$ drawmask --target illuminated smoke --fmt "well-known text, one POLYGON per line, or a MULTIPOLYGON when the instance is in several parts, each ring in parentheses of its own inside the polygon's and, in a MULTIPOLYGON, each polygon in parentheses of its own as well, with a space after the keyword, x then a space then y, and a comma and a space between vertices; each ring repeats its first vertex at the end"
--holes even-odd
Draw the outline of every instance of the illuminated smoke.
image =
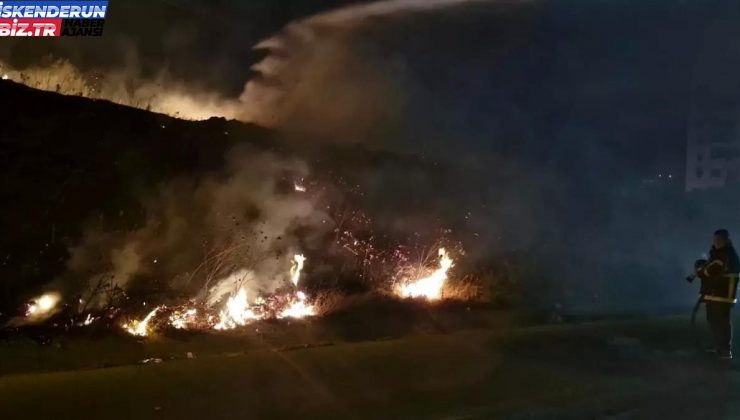
POLYGON ((107 231, 96 225, 86 231, 81 243, 71 249, 66 285, 71 288, 78 279, 84 279, 79 290, 69 290, 69 296, 81 293, 89 308, 105 306, 116 295, 110 291, 148 290, 160 282, 168 289, 181 295, 194 297, 211 308, 244 287, 247 296, 256 297, 293 283, 299 273, 290 271, 296 249, 334 228, 330 217, 314 204, 318 197, 294 191, 292 187, 293 180, 305 178, 308 174, 307 166, 299 161, 279 158, 271 154, 252 154, 234 152, 225 174, 215 174, 198 179, 181 178, 170 182, 143 199, 146 216, 139 226, 129 231, 107 231), (312 232, 298 237, 297 232, 312 232))
POLYGON ((386 126, 391 127, 401 119, 408 101, 409 77, 406 58, 402 53, 373 45, 372 30, 365 34, 364 29, 387 22, 413 14, 480 3, 492 3, 498 5, 515 5, 527 3, 523 0, 501 1, 471 0, 389 0, 349 6, 322 13, 290 23, 281 32, 258 43, 254 48, 268 53, 263 60, 252 67, 259 75, 248 81, 241 96, 241 102, 246 106, 240 118, 292 132, 313 134, 337 140, 363 141, 381 131, 386 126))
MULTIPOLYGON (((349 137, 372 129, 380 123, 398 118, 405 105, 405 63, 403 57, 368 52, 357 46, 357 29, 374 24, 376 18, 390 18, 479 3, 520 4, 528 0, 388 0, 349 6, 321 13, 288 24, 281 32, 258 43, 254 48, 268 53, 264 59, 251 67, 258 75, 248 81, 240 97, 233 99, 211 89, 200 88, 193 82, 174 78, 164 69, 151 76, 145 76, 135 52, 128 51, 121 55, 132 57, 116 70, 82 70, 65 59, 18 69, 0 60, 0 77, 43 90, 104 100, 188 120, 202 120, 214 117, 221 117, 291 130, 315 131, 319 134, 332 133, 338 138, 349 137)), ((209 66, 199 63, 207 73, 209 66)), ((194 63, 199 57, 192 57, 194 63)))
POLYGON ((129 106, 188 120, 202 120, 214 117, 233 119, 239 114, 247 114, 244 110, 244 106, 234 99, 228 99, 214 92, 202 90, 172 79, 165 72, 153 78, 144 78, 139 76, 136 71, 126 68, 114 71, 84 73, 66 60, 59 60, 49 65, 15 69, 0 61, 0 72, 3 80, 10 80, 41 90, 110 101, 119 104, 129 106))

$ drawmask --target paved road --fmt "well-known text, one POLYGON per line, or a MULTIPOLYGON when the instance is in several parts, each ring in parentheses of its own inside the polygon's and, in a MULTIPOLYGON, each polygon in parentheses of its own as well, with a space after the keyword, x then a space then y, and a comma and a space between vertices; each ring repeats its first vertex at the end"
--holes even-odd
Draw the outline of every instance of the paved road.
POLYGON ((523 418, 696 419, 739 418, 737 385, 740 372, 695 354, 685 320, 666 319, 621 323, 599 323, 575 326, 554 326, 513 330, 504 332, 485 330, 449 334, 413 336, 395 340, 328 345, 305 349, 258 350, 202 356, 194 360, 179 359, 156 364, 119 366, 115 368, 6 375, 0 378, 0 418, 47 419, 52 418, 97 419, 235 419, 287 418, 366 419, 410 418, 452 419, 523 418))

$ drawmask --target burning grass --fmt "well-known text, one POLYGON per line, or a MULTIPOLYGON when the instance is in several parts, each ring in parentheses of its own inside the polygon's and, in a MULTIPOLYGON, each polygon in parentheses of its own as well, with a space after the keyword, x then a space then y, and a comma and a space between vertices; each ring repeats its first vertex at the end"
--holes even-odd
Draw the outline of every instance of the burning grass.
POLYGON ((245 326, 256 321, 269 319, 302 318, 316 315, 317 311, 304 292, 297 290, 306 258, 301 254, 296 254, 291 261, 289 276, 293 291, 280 292, 258 297, 250 302, 246 285, 242 283, 247 279, 246 275, 237 276, 231 275, 220 280, 208 291, 215 296, 207 296, 206 304, 197 304, 192 301, 187 304, 171 307, 163 305, 157 307, 140 320, 132 319, 122 323, 121 327, 131 335, 145 337, 153 333, 156 329, 169 328, 188 330, 229 330, 245 326), (221 301, 220 294, 225 287, 231 287, 235 289, 226 299, 218 310, 214 304, 221 301), (151 321, 162 313, 155 324, 151 321))
MULTIPOLYGON (((251 303, 246 287, 241 283, 235 293, 228 297, 220 310, 215 311, 207 306, 199 308, 187 305, 175 308, 157 307, 139 321, 135 320, 124 323, 122 328, 133 335, 148 336, 154 330, 150 326, 151 319, 163 308, 169 310, 169 314, 159 322, 160 327, 180 329, 219 330, 228 330, 245 326, 259 320, 294 318, 300 319, 329 313, 342 304, 340 295, 324 294, 319 305, 319 299, 311 300, 304 291, 298 290, 301 273, 307 260, 305 256, 297 253, 293 258, 289 273, 289 278, 295 290, 288 292, 281 292, 258 297, 251 303)), ((470 284, 451 285, 448 283, 449 273, 455 262, 445 248, 439 248, 436 268, 423 266, 413 267, 400 267, 398 276, 401 280, 394 285, 392 296, 398 299, 406 300, 410 299, 430 302, 443 300, 473 300, 470 284)), ((219 283, 210 290, 220 290, 219 283)))
POLYGON ((420 278, 405 278, 397 287, 397 293, 404 298, 423 298, 431 300, 437 300, 441 298, 442 294, 442 290, 445 285, 448 278, 448 272, 453 265, 453 261, 444 248, 439 248, 439 267, 427 275, 420 278))
MULTIPOLYGON (((399 265, 388 289, 378 289, 361 298, 365 303, 358 305, 358 300, 336 291, 327 291, 310 294, 303 290, 302 274, 309 259, 301 254, 295 254, 288 269, 286 286, 265 294, 250 295, 248 284, 251 278, 246 271, 226 276, 213 282, 205 298, 191 299, 183 303, 160 304, 138 315, 131 315, 131 311, 112 306, 100 312, 83 314, 73 320, 70 325, 89 327, 99 323, 113 322, 121 331, 136 337, 148 337, 164 331, 221 331, 237 329, 262 321, 289 319, 302 319, 331 316, 364 306, 369 302, 386 302, 395 306, 406 306, 410 308, 434 306, 446 302, 460 302, 467 304, 478 301, 484 296, 481 285, 470 276, 459 279, 454 279, 451 271, 455 265, 455 256, 445 248, 438 248, 436 257, 427 258, 419 264, 406 263, 399 265)), ((26 317, 30 319, 42 312, 49 312, 62 300, 59 294, 46 294, 34 300, 30 305, 26 317)))
MULTIPOLYGON (((249 276, 227 276, 213 282, 208 292, 222 292, 224 288, 218 286, 223 282, 228 282, 233 291, 220 298, 207 296, 180 302, 174 301, 147 308, 143 303, 125 308, 110 306, 100 310, 76 315, 70 319, 56 319, 53 325, 64 325, 64 332, 70 329, 98 331, 105 335, 117 331, 138 339, 230 331, 237 336, 252 331, 263 331, 268 324, 273 328, 286 328, 290 325, 314 325, 321 329, 331 326, 342 339, 404 335, 410 332, 445 331, 449 328, 427 318, 440 319, 432 313, 446 313, 445 317, 461 318, 450 325, 465 323, 471 307, 487 307, 484 301, 486 288, 479 279, 471 275, 461 277, 452 271, 461 255, 437 247, 437 253, 416 264, 407 263, 396 267, 397 275, 390 279, 388 288, 380 288, 363 294, 351 295, 334 290, 306 290, 304 269, 310 266, 310 259, 301 254, 294 255, 285 271, 287 275, 285 286, 270 293, 251 295, 248 291, 249 276)), ((48 299, 37 298, 33 302, 42 307, 48 307, 48 299)))

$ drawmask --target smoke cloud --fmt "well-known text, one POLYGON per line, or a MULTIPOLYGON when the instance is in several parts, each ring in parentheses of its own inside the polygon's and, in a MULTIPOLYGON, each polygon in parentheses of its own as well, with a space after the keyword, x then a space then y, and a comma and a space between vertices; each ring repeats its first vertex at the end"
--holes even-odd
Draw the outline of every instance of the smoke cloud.
MULTIPOLYGON (((316 236, 332 228, 330 217, 316 207, 315 198, 294 190, 293 182, 308 175, 308 167, 300 161, 281 158, 271 154, 236 150, 230 153, 228 166, 223 174, 215 174, 199 179, 180 178, 167 183, 143 200, 144 219, 139 229, 116 231, 97 226, 89 228, 80 244, 72 249, 64 285, 81 293, 86 301, 94 294, 92 305, 100 305, 120 291, 142 296, 152 293, 173 297, 194 297, 207 298, 209 289, 221 283, 234 285, 240 282, 251 291, 271 291, 289 282, 288 271, 293 254, 311 246, 316 236), (220 282, 225 278, 234 278, 234 282, 220 282)), ((221 296, 234 290, 216 290, 214 294, 221 296)))
POLYGON ((130 106, 189 120, 202 120, 214 117, 233 119, 238 115, 247 115, 242 104, 235 100, 231 100, 214 91, 201 90, 174 79, 165 71, 151 77, 144 77, 134 64, 115 70, 83 72, 66 60, 56 60, 49 64, 39 64, 22 69, 17 69, 0 61, 0 77, 7 79, 38 89, 70 95, 75 95, 95 99, 107 100, 118 104, 130 106))
MULTIPOLYGON (((372 143, 397 132, 404 119, 413 77, 409 74, 407 53, 394 37, 406 37, 397 31, 405 16, 481 4, 497 9, 516 8, 529 1, 445 0, 389 0, 342 7, 292 22, 279 33, 256 44, 257 55, 267 53, 263 60, 252 66, 252 75, 247 70, 248 58, 240 65, 233 64, 241 48, 232 48, 233 57, 210 57, 201 51, 191 51, 189 45, 198 42, 205 43, 209 38, 190 21, 177 21, 167 29, 161 41, 164 56, 153 62, 144 51, 151 47, 142 44, 141 35, 113 35, 106 39, 77 43, 60 43, 58 47, 23 49, 12 43, 0 50, 0 76, 43 90, 104 100, 185 119, 200 120, 216 117, 252 122, 290 132, 336 140, 372 143), (244 67, 240 82, 248 81, 240 96, 232 91, 233 73, 244 67), (384 38, 375 32, 382 28, 391 32, 391 38, 384 38)), ((233 39, 217 41, 221 47, 232 45, 233 39)))
MULTIPOLYGON (((298 133, 336 141, 361 143, 400 150, 409 139, 422 134, 412 126, 421 118, 427 124, 447 111, 430 107, 447 105, 440 102, 440 98, 432 98, 423 105, 426 116, 417 115, 417 101, 431 92, 438 94, 447 91, 447 86, 435 86, 427 84, 428 73, 436 68, 454 74, 469 69, 470 57, 454 57, 458 53, 450 48, 485 57, 480 64, 488 69, 529 26, 527 20, 534 10, 530 1, 436 0, 432 1, 392 0, 350 6, 319 14, 287 25, 281 32, 258 43, 254 49, 267 52, 265 58, 251 68, 258 73, 246 85, 240 99, 246 107, 242 119, 251 120, 292 133, 298 133), (437 55, 438 45, 444 45, 445 62, 426 63, 421 60, 437 55), (489 32, 477 33, 484 21, 498 28, 489 32), (486 47, 481 47, 479 37, 486 37, 486 47)), ((417 153, 422 150, 417 146, 405 149, 417 153)))

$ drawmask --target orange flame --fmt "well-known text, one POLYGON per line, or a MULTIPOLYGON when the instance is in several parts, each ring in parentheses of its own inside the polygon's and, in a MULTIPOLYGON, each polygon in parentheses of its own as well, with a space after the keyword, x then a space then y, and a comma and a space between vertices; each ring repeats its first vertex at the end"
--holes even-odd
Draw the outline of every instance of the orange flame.
POLYGON ((237 327, 246 325, 248 322, 259 319, 259 317, 249 306, 246 290, 242 286, 235 295, 229 298, 224 309, 220 313, 218 322, 214 327, 214 329, 221 330, 232 329, 237 327))
POLYGON ((453 265, 453 261, 449 256, 445 249, 441 248, 439 251, 439 267, 430 275, 420 279, 409 281, 405 281, 398 289, 399 295, 404 298, 423 298, 431 300, 436 300, 441 298, 441 291, 448 277, 448 271, 453 265))
POLYGON ((143 319, 141 321, 135 320, 125 323, 122 326, 128 333, 136 336, 147 337, 150 333, 149 328, 149 324, 152 319, 156 314, 162 307, 156 307, 143 319))

